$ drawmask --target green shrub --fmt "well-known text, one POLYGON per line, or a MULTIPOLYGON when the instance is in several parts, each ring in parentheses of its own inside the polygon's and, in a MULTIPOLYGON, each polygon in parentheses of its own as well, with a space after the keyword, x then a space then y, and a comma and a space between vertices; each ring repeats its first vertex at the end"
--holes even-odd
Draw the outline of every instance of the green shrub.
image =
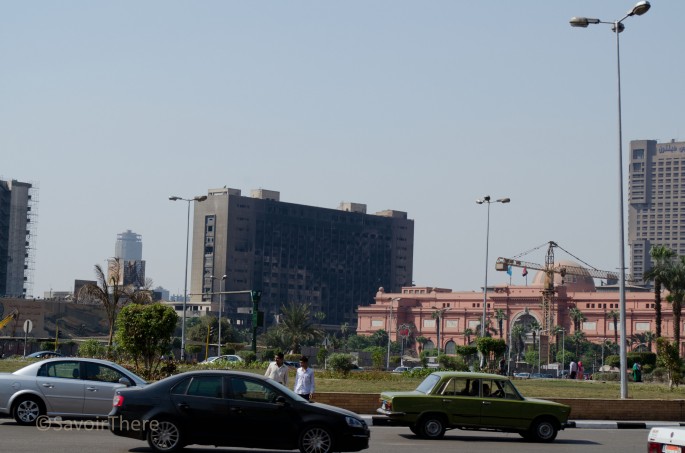
POLYGON ((347 375, 353 367, 352 356, 348 354, 334 353, 329 356, 327 360, 328 368, 335 372, 342 373, 343 375, 347 375))
POLYGON ((106 357, 107 349, 105 345, 94 339, 90 339, 85 341, 80 344, 77 353, 78 357, 102 358, 106 357))
POLYGON ((237 355, 241 357, 248 365, 256 361, 257 358, 255 353, 251 351, 239 351, 237 355))

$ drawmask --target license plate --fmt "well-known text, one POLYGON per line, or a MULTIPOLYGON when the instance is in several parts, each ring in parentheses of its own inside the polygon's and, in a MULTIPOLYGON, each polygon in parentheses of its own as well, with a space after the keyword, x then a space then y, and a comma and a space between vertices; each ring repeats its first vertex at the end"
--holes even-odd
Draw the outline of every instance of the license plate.
POLYGON ((680 446, 672 445, 665 445, 663 449, 663 453, 682 453, 682 450, 680 446))

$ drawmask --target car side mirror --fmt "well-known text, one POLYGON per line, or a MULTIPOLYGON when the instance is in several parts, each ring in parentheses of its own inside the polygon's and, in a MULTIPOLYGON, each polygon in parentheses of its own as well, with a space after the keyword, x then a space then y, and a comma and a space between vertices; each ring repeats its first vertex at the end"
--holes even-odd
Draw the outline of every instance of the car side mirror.
POLYGON ((275 402, 275 403, 283 405, 285 405, 287 404, 287 400, 284 396, 280 395, 276 397, 275 402))
POLYGON ((126 377, 121 377, 118 381, 118 383, 125 385, 128 387, 132 386, 132 383, 130 379, 126 377))

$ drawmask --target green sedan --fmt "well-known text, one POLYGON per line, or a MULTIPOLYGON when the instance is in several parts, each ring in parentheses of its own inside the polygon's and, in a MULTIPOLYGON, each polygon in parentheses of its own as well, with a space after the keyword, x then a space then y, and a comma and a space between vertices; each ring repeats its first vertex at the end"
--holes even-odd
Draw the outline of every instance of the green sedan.
POLYGON ((551 442, 556 438, 558 431, 567 426, 571 408, 566 405, 544 400, 523 397, 507 377, 493 374, 464 372, 433 372, 414 391, 404 392, 382 392, 380 398, 381 407, 376 411, 383 416, 374 416, 374 424, 387 424, 397 426, 408 426, 413 433, 423 438, 432 439, 441 439, 447 429, 488 430, 519 433, 524 439, 540 442, 551 442))

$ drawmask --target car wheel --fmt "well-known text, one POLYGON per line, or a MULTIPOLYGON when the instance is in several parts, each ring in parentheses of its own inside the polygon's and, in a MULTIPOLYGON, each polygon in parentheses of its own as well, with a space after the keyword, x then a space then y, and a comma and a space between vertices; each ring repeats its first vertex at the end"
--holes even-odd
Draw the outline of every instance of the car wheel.
POLYGON ((422 417, 418 423, 418 436, 428 439, 440 439, 443 437, 446 430, 445 422, 443 416, 437 415, 429 415, 422 417))
POLYGON ((328 430, 319 426, 311 426, 302 431, 299 437, 298 446, 301 453, 331 453, 333 446, 333 440, 332 436, 328 430))
POLYGON ((21 425, 35 425, 38 417, 44 414, 45 410, 43 405, 36 397, 22 397, 14 405, 13 412, 13 416, 16 422, 21 425))
POLYGON ((552 442, 556 438, 558 430, 555 423, 550 419, 543 418, 534 420, 530 428, 529 432, 530 440, 538 442, 552 442))
POLYGON ((159 453, 169 453, 178 451, 183 448, 181 428, 174 422, 169 420, 154 420, 150 422, 150 428, 147 433, 147 441, 152 450, 159 453))

